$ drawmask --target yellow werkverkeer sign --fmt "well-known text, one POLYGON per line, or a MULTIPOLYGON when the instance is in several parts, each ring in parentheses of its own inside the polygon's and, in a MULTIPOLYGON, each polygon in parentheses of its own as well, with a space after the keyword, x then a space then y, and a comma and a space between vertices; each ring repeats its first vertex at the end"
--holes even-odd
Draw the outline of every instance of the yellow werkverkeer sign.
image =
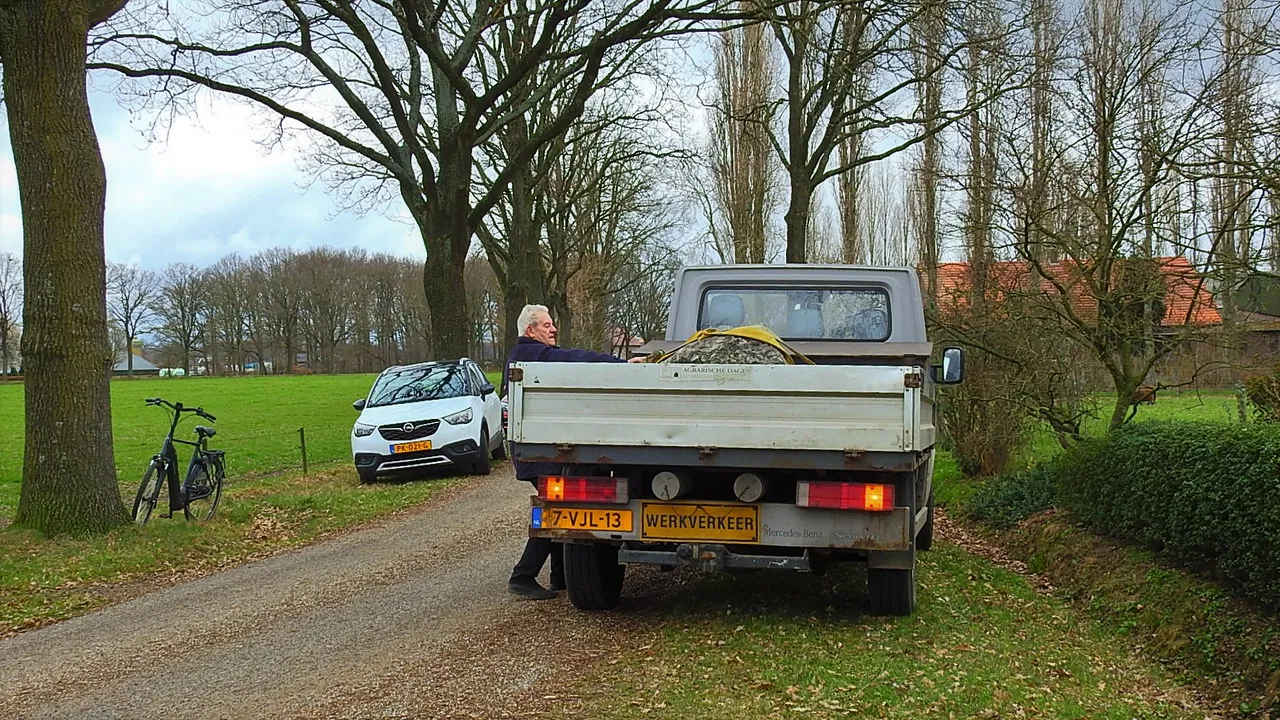
POLYGON ((641 503, 641 537, 646 540, 713 541, 737 543, 758 543, 760 528, 758 506, 736 503, 669 503, 645 501, 641 503))

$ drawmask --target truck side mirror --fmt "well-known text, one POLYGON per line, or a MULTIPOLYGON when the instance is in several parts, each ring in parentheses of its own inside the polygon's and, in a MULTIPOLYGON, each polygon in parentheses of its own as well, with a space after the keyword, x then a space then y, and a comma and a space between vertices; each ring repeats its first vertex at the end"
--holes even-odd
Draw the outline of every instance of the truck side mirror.
POLYGON ((960 347, 948 347, 943 350, 942 363, 932 367, 934 380, 937 384, 957 384, 962 382, 964 373, 964 349, 960 347))

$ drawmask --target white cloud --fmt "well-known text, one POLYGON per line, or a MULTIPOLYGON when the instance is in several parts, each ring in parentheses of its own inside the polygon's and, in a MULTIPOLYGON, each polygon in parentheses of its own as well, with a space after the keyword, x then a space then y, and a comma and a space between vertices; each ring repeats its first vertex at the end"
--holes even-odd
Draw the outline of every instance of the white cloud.
MULTIPOLYGON (((207 266, 230 251, 249 255, 276 245, 302 249, 323 245, 355 248, 419 258, 425 257, 414 227, 373 213, 362 217, 337 213, 337 205, 318 185, 307 189, 308 178, 298 169, 296 150, 276 148, 267 154, 256 141, 266 134, 260 119, 248 107, 216 98, 204 104, 198 118, 184 118, 175 123, 164 142, 151 145, 140 131, 130 126, 128 114, 110 95, 93 92, 91 103, 108 176, 106 251, 109 260, 160 267, 175 261, 207 266)), ((6 121, 0 123, 0 251, 20 253, 22 240, 16 177, 6 121)), ((401 208, 388 208, 398 215, 401 208)))

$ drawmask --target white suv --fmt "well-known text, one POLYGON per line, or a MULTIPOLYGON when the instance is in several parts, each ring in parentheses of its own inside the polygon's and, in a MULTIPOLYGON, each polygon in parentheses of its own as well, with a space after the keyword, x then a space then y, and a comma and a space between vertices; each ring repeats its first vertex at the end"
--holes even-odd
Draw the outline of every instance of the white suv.
POLYGON ((495 389, 475 362, 462 358, 456 361, 444 361, 392 367, 383 371, 375 381, 367 398, 356 401, 353 405, 361 414, 354 426, 351 438, 353 458, 361 482, 372 482, 378 477, 449 465, 481 475, 490 473, 490 458, 505 458, 501 405, 495 389))

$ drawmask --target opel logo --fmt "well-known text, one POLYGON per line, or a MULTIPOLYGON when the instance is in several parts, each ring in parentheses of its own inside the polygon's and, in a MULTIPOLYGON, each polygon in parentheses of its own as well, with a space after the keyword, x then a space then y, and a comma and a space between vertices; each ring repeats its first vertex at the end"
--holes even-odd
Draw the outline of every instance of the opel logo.
POLYGON ((410 423, 405 423, 401 429, 406 433, 411 433, 415 428, 414 424, 410 423))

